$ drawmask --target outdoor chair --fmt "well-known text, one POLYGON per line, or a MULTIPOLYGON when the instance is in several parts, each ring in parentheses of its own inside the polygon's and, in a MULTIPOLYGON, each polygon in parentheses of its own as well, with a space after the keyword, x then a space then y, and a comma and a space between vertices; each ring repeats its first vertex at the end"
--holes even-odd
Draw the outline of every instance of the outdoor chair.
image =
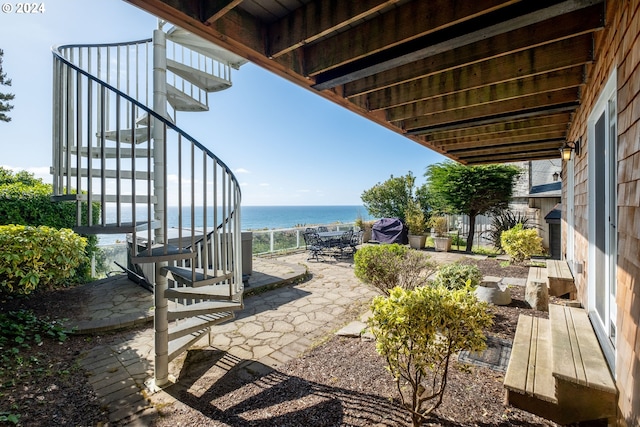
POLYGON ((363 234, 364 234, 364 230, 360 230, 358 231, 353 233, 350 244, 352 252, 355 253, 357 248, 357 246, 362 244, 363 234))
POLYGON ((308 233, 304 232, 303 236, 305 243, 306 249, 309 253, 307 260, 314 259, 317 261, 324 261, 320 258, 324 255, 324 250, 326 247, 322 240, 319 238, 318 234, 312 232, 308 233))
POLYGON ((340 237, 336 245, 340 252, 340 254, 341 258, 344 254, 345 250, 351 250, 352 248, 351 244, 354 233, 353 230, 348 230, 343 233, 340 237))
POLYGON ((303 237, 305 242, 305 250, 309 249, 308 248, 307 241, 305 234, 310 233, 317 233, 317 231, 316 229, 311 227, 307 227, 303 233, 303 237))

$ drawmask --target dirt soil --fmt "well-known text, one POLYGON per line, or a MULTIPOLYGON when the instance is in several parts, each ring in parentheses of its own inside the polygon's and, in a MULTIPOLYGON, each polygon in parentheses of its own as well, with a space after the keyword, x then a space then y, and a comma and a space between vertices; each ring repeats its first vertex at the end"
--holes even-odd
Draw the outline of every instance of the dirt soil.
MULTIPOLYGON (((178 402, 159 406, 155 426, 398 426, 409 425, 407 414, 399 407, 396 385, 386 370, 383 358, 376 353, 374 342, 353 338, 332 337, 301 356, 274 370, 255 364, 249 369, 239 369, 231 364, 224 374, 209 375, 212 365, 225 357, 224 353, 211 349, 190 351, 179 375, 178 383, 166 391, 178 402)), ((19 415, 19 426, 100 426, 108 420, 76 360, 88 349, 117 338, 116 334, 87 337, 72 336, 62 344, 49 340, 21 354, 22 359, 36 358, 38 363, 7 371, 0 371, 0 425, 15 425, 9 421, 1 421, 9 415, 19 415)), ((551 422, 504 404, 503 372, 482 366, 455 361, 450 370, 443 403, 424 425, 443 426, 556 426, 551 422)), ((52 319, 68 317, 77 314, 69 311, 82 296, 82 288, 42 293, 28 299, 0 300, 0 312, 24 308, 33 310, 38 316, 47 316, 52 319)), ((494 325, 486 334, 498 338, 512 340, 520 313, 546 317, 547 313, 533 310, 524 302, 524 288, 516 286, 511 288, 512 302, 509 306, 493 307, 494 325)), ((527 278, 528 267, 521 266, 501 267, 499 260, 474 260, 484 275, 527 278)))

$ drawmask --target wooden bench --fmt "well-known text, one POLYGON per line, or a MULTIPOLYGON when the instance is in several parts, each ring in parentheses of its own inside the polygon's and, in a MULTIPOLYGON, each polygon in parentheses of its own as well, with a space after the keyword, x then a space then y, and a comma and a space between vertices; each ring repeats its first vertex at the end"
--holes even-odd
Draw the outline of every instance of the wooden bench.
POLYGON ((587 314, 580 308, 550 304, 549 309, 549 320, 520 315, 511 355, 504 382, 507 402, 512 405, 551 420, 560 424, 567 424, 615 417, 617 404, 617 391, 606 360, 601 350, 587 314))
POLYGON ((556 260, 547 260, 548 291, 550 296, 561 296, 569 293, 571 299, 576 299, 576 289, 573 275, 572 274, 566 261, 556 260))
POLYGON ((548 284, 547 269, 542 267, 530 267, 525 289, 525 301, 533 308, 538 310, 547 311, 547 307, 549 302, 548 284))

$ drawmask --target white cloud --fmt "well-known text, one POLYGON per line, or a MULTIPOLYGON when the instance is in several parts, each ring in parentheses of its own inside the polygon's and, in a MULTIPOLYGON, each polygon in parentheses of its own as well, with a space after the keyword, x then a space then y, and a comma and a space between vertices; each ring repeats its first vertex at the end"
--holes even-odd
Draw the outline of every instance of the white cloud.
POLYGON ((234 173, 239 174, 249 174, 252 173, 248 170, 243 168, 237 168, 234 172, 234 173))

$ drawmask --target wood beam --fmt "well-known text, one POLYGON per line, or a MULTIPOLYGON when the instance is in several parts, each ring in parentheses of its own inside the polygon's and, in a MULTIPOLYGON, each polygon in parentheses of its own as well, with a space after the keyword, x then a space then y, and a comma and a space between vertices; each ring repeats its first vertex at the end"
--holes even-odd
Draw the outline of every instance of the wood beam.
POLYGON ((570 120, 570 113, 560 113, 558 114, 530 118, 514 119, 498 123, 439 132, 434 132, 427 135, 428 141, 433 144, 437 144, 441 141, 447 141, 470 138, 478 138, 485 135, 491 137, 505 133, 512 133, 517 134, 520 132, 526 133, 534 131, 537 128, 545 127, 560 128, 567 130, 567 124, 570 120))
POLYGON ((463 123, 469 121, 473 121, 484 118, 509 116, 511 113, 529 110, 542 110, 556 106, 572 103, 577 103, 579 98, 579 94, 577 89, 566 89, 555 91, 521 97, 521 98, 499 101, 489 104, 437 113, 405 120, 401 122, 404 129, 411 130, 442 125, 454 122, 458 122, 463 123))
POLYGON ((431 0, 429 1, 411 1, 392 9, 349 30, 304 48, 308 75, 313 76, 344 65, 358 59, 396 47, 404 43, 413 41, 442 30, 466 23, 475 18, 521 1, 522 0, 487 0, 458 3, 452 8, 450 0, 431 0))
MULTIPOLYGON (((541 105, 524 110, 511 110, 497 115, 485 117, 471 117, 466 120, 453 120, 441 123, 428 122, 423 126, 409 129, 405 128, 405 133, 411 136, 428 134, 432 132, 437 132, 493 124, 501 122, 523 118, 529 118, 549 115, 564 112, 572 112, 580 105, 578 100, 550 106, 541 105)), ((420 120, 424 122, 424 117, 416 120, 420 120)))
POLYGON ((503 163, 520 161, 535 160, 556 159, 560 157, 559 149, 550 150, 546 150, 534 152, 514 153, 509 154, 497 153, 495 155, 464 158, 459 158, 460 162, 464 164, 473 165, 495 163, 503 163))
POLYGON ((307 3, 281 19, 269 25, 268 34, 268 48, 267 53, 270 58, 275 58, 300 47, 311 43, 334 32, 339 31, 352 25, 358 21, 366 18, 398 2, 400 0, 365 0, 336 2, 332 0, 321 0, 307 3))
POLYGON ((429 115, 441 112, 484 105, 500 101, 504 101, 534 94, 576 87, 580 86, 584 81, 582 67, 573 68, 542 75, 538 75, 521 79, 486 86, 428 99, 413 103, 390 108, 386 112, 388 121, 397 121, 414 117, 429 115))
POLYGON ((451 140, 444 142, 434 144, 434 145, 448 152, 452 152, 459 150, 473 149, 478 147, 499 146, 532 141, 551 140, 566 140, 566 131, 562 130, 555 130, 549 131, 532 132, 520 135, 504 135, 500 137, 487 136, 481 137, 471 140, 451 140))
POLYGON ((369 110, 383 109, 391 106, 400 105, 427 99, 452 93, 547 73, 590 63, 593 58, 593 47, 591 35, 583 35, 572 39, 566 39, 527 51, 521 51, 507 56, 503 56, 437 74, 407 83, 367 94, 360 104, 364 103, 369 110))
MULTIPOLYGON (((400 45, 341 66, 334 64, 324 64, 324 68, 330 70, 316 75, 316 82, 313 88, 319 91, 324 90, 435 55, 462 46, 469 45, 489 37, 507 32, 576 10, 584 8, 603 1, 604 0, 567 0, 550 6, 535 10, 531 9, 540 5, 536 2, 521 4, 504 8, 488 15, 482 16, 461 25, 454 25, 438 32, 438 37, 423 36, 400 45), (514 17, 517 12, 521 14, 514 17), (466 33, 469 28, 473 29, 466 33)), ((305 54, 307 60, 309 55, 305 54)))
MULTIPOLYGON (((352 82, 344 85, 344 92, 348 99, 372 92, 376 93, 382 89, 398 85, 446 71, 475 63, 487 61, 494 58, 570 38, 590 33, 603 27, 604 23, 604 13, 600 4, 592 7, 557 17, 545 22, 536 24, 466 46, 448 51, 424 60, 416 62, 352 82)), ((371 108, 376 109, 376 101, 371 98, 371 108)))
POLYGON ((203 16, 205 17, 204 21, 209 25, 213 23, 219 19, 243 1, 244 0, 201 0, 202 10, 203 16))
POLYGON ((480 145, 474 149, 463 149, 447 150, 448 153, 465 158, 490 155, 496 153, 519 153, 527 151, 554 150, 552 149, 558 150, 566 140, 564 139, 553 139, 555 140, 539 141, 529 141, 511 144, 507 144, 499 146, 490 146, 480 145))

